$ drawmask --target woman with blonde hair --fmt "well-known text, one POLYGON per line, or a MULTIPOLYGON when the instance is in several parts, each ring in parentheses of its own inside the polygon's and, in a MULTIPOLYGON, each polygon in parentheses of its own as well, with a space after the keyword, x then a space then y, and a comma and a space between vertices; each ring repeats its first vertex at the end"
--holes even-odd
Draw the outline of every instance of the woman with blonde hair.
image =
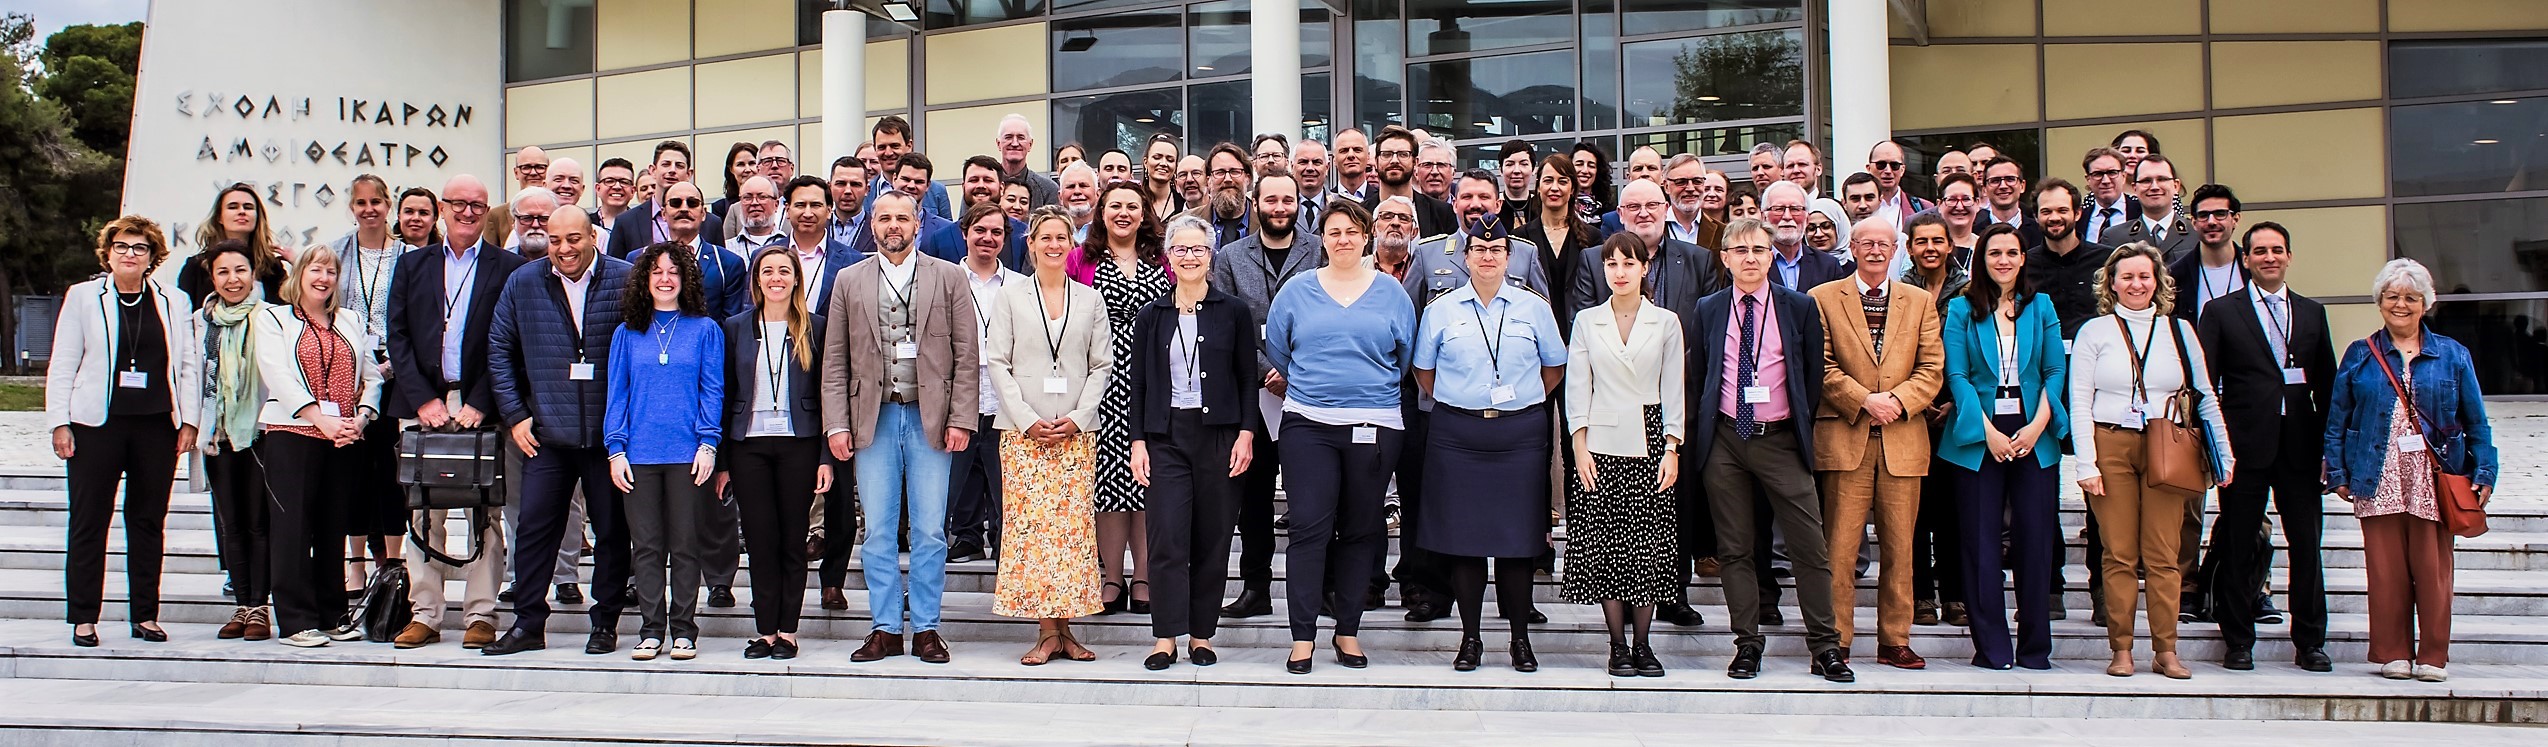
POLYGON ((264 468, 272 499, 269 533, 276 629, 297 631, 281 639, 287 645, 306 648, 359 639, 363 632, 356 626, 339 627, 348 602, 342 593, 344 541, 342 506, 335 499, 358 478, 362 464, 355 449, 366 427, 377 418, 382 382, 378 369, 363 356, 364 323, 361 312, 338 304, 339 261, 334 250, 322 245, 302 251, 283 290, 284 304, 263 308, 253 317, 255 358, 267 396, 259 420, 265 430, 253 449, 264 468))

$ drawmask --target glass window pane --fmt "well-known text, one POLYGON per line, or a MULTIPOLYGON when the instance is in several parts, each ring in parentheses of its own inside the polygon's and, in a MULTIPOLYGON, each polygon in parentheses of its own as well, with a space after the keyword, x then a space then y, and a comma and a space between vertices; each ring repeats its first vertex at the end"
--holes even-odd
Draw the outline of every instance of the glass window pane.
POLYGON ((2402 98, 2548 88, 2548 39, 2513 39, 2505 40, 2447 40, 2391 42, 2389 58, 2390 96, 2402 98))
POLYGON ((1803 33, 1800 29, 1714 35, 1625 45, 1627 126, 1636 127, 1713 122, 1803 115, 1803 33))
POLYGON ((924 27, 932 30, 1003 21, 1043 15, 1044 0, 927 0, 927 11, 924 15, 924 27))
POLYGON ((2548 198, 2517 199, 2395 205, 2394 238, 2398 256, 2416 259, 2432 271, 2437 291, 2444 294, 2530 292, 2548 290, 2548 198))
POLYGON ((1244 149, 1252 136, 1252 121, 1253 111, 1250 81, 1242 79, 1217 83, 1192 85, 1189 90, 1194 116, 1190 118, 1192 136, 1188 151, 1199 153, 1209 149, 1212 144, 1227 141, 1241 144, 1244 149))
POLYGON ((1397 0, 1354 0, 1353 29, 1357 43, 1354 52, 1354 97, 1357 125, 1368 134, 1386 125, 1402 123, 1405 49, 1400 45, 1388 42, 1401 37, 1403 23, 1398 16, 1397 0))
MULTIPOLYGON (((1506 0, 1491 3, 1462 0, 1407 0, 1407 55, 1424 56, 1566 41, 1575 37, 1571 3, 1566 0, 1506 0)), ((1381 43, 1378 38, 1366 43, 1381 43)))
MULTIPOLYGON (((1936 195, 1935 173, 1938 159, 1950 151, 1962 151, 1977 143, 1988 143, 2005 155, 2026 166, 2026 177, 2031 180, 2043 177, 2042 132, 2034 129, 1972 131, 1911 136, 1898 136, 1894 139, 1905 147, 1906 171, 1903 184, 1905 190, 1921 197, 1933 199, 1936 195)), ((1834 185, 1865 166, 1865 153, 1829 156, 1826 171, 1834 185)), ((2078 173, 2071 168, 2077 161, 2059 166, 2067 179, 2078 173)))
POLYGON ((593 5, 544 2, 540 0, 507 0, 506 5, 505 70, 507 82, 543 79, 594 72, 593 5))
POLYGON ((2486 301, 2442 301, 2431 311, 2426 318, 2428 329, 2460 343, 2471 351, 2481 392, 2487 396, 2548 394, 2548 323, 2548 299, 2486 301))
POLYGON ((1069 143, 1081 143, 1092 156, 1111 148, 1120 148, 1132 153, 1153 134, 1164 132, 1182 136, 1186 129, 1178 88, 1168 88, 1087 96, 1057 98, 1052 102, 1054 147, 1069 143))
POLYGON ((1803 18, 1802 3, 1798 0, 1624 0, 1621 4, 1626 28, 1640 34, 1799 21, 1803 18))
POLYGON ((1408 66, 1409 89, 1417 93, 1410 105, 1412 125, 1452 139, 1518 136, 1575 131, 1574 54, 1569 50, 1509 56, 1453 60, 1408 66))
MULTIPOLYGON (((1644 133, 1625 136, 1622 144, 1625 149, 1619 159, 1624 162, 1626 152, 1641 146, 1652 146, 1668 160, 1673 155, 1688 153, 1704 158, 1743 157, 1757 143, 1782 144, 1801 137, 1803 124, 1799 123, 1779 123, 1733 128, 1713 128, 1644 133)), ((1749 177, 1741 166, 1731 166, 1736 182, 1749 177)))
POLYGON ((1052 64, 1053 89, 1059 91, 1166 82, 1181 79, 1184 65, 1183 34, 1180 28, 1182 9, 1171 7, 1054 21, 1051 27, 1054 49, 1052 64))
POLYGON ((1331 74, 1322 73, 1304 76, 1302 84, 1302 137, 1325 142, 1331 140, 1333 128, 1329 124, 1332 115, 1331 100, 1331 74))
MULTIPOLYGON (((1223 0, 1189 6, 1188 18, 1190 77, 1205 78, 1246 73, 1252 71, 1250 17, 1252 0, 1223 0)), ((1326 10, 1319 0, 1291 0, 1302 3, 1300 27, 1302 66, 1306 68, 1324 67, 1331 63, 1332 35, 1326 10)))
POLYGON ((1056 12, 1071 12, 1095 10, 1106 8, 1155 3, 1158 0, 1054 0, 1053 4, 1056 12))
POLYGON ((2393 193, 2399 196, 2483 193, 2548 188, 2548 133, 2548 97, 2394 107, 2390 132, 2393 193))
POLYGON ((1621 120, 1620 53, 1618 41, 1620 25, 1612 0, 1584 0, 1581 16, 1581 37, 1578 47, 1582 54, 1581 79, 1580 126, 1586 129, 1619 128, 1621 120))

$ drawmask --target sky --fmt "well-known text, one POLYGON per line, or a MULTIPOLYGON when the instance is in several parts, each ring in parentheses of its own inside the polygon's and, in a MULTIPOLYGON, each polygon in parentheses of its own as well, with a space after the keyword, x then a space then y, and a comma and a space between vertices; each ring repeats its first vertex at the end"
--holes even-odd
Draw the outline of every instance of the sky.
POLYGON ((149 0, 0 0, 0 10, 30 14, 35 18, 36 42, 40 47, 42 40, 68 25, 120 23, 144 20, 149 0))

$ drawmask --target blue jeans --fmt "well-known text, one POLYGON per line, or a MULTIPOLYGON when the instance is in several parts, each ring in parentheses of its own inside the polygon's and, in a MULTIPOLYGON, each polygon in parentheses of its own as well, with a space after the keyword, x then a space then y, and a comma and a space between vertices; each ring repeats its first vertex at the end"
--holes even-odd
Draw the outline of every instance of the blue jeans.
POLYGON ((875 630, 893 634, 934 630, 939 626, 947 545, 948 486, 953 455, 930 447, 916 404, 880 404, 873 443, 855 453, 854 463, 865 527, 861 559, 875 630), (908 581, 900 571, 898 537, 906 510, 912 547, 908 581), (908 593, 909 629, 903 624, 908 593))

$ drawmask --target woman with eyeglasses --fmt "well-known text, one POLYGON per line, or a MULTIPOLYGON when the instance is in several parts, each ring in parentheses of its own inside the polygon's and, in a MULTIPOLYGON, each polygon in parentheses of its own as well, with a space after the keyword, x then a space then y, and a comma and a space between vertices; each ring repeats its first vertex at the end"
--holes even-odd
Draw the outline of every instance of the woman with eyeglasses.
POLYGON ((823 444, 818 381, 827 320, 807 309, 802 264, 793 248, 782 244, 762 249, 751 262, 754 308, 722 321, 725 340, 723 426, 715 494, 733 496, 751 566, 751 603, 756 633, 745 649, 745 659, 793 659, 800 650, 795 636, 802 613, 808 562, 805 543, 813 500, 831 489, 837 464, 823 444))
MULTIPOLYGON (((210 212, 196 232, 195 240, 198 247, 210 247, 224 240, 239 240, 248 244, 256 258, 257 277, 267 303, 281 303, 281 294, 291 250, 272 243, 268 212, 256 188, 245 183, 234 183, 218 191, 210 212)), ((195 306, 200 306, 213 291, 209 269, 203 266, 201 254, 181 262, 175 287, 195 306)))
POLYGON ((1948 174, 1941 179, 1937 212, 1945 219, 1950 242, 1958 251, 1968 254, 1975 249, 1977 236, 1976 232, 1981 204, 1978 197, 1978 182, 1968 173, 1948 174))
POLYGON ((625 494, 623 510, 631 547, 637 605, 641 615, 640 641, 631 657, 642 662, 666 653, 676 661, 695 658, 697 649, 696 603, 703 577, 704 545, 699 526, 706 502, 720 499, 706 485, 716 468, 725 411, 725 336, 719 324, 709 319, 699 264, 686 244, 663 241, 638 252, 632 265, 645 275, 628 283, 621 304, 623 323, 613 330, 603 431, 612 483, 625 494))
POLYGON ((1293 675, 1310 673, 1320 610, 1333 588, 1334 646, 1337 662, 1351 669, 1369 665, 1358 638, 1365 594, 1387 544, 1383 500, 1405 429, 1400 390, 1411 362, 1418 319, 1413 304, 1400 283, 1387 282, 1360 261, 1370 236, 1370 216, 1357 202, 1336 199, 1321 209, 1319 225, 1326 266, 1286 282, 1271 304, 1264 332, 1266 356, 1287 383, 1282 408, 1280 453, 1290 509, 1290 541, 1286 551, 1287 605, 1293 644, 1285 666, 1293 675))
POLYGON ((1850 250, 1843 239, 1850 225, 1843 207, 1836 201, 1826 197, 1815 199, 1811 202, 1805 225, 1805 243, 1809 248, 1846 261, 1850 250))
MULTIPOLYGON (((1068 255, 1066 271, 1072 279, 1095 288, 1105 308, 1112 339, 1112 361, 1131 358, 1132 330, 1140 309, 1170 291, 1174 283, 1164 268, 1160 237, 1141 185, 1131 181, 1108 182, 1099 193, 1096 222, 1086 242, 1068 255)), ((1101 596, 1106 614, 1128 610, 1136 614, 1150 614, 1145 491, 1130 468, 1132 434, 1130 421, 1131 391, 1129 382, 1119 378, 1108 380, 1100 409, 1096 461, 1097 550, 1101 564, 1101 596), (1130 583, 1123 583, 1126 552, 1130 555, 1130 583)))
POLYGON ((996 391, 1000 403, 995 420, 1002 471, 1003 540, 993 613, 1038 620, 1037 643, 1019 659, 1021 664, 1038 667, 1057 655, 1079 662, 1097 658, 1071 633, 1070 619, 1103 611, 1096 554, 1096 457, 1099 427, 1109 427, 1102 402, 1116 379, 1115 339, 1101 294, 1068 278, 1069 258, 1075 253, 1068 216, 1057 208, 1043 208, 1030 216, 1027 257, 1034 272, 1031 281, 1006 285, 984 311, 987 330, 984 341, 985 386, 996 391))
POLYGON ((344 487, 355 482, 362 464, 356 449, 368 425, 379 417, 378 405, 383 381, 376 366, 364 359, 361 312, 339 305, 340 263, 333 250, 323 245, 306 249, 294 264, 283 305, 267 306, 254 315, 254 355, 267 397, 259 421, 266 430, 253 448, 265 471, 272 499, 269 535, 276 626, 295 632, 281 639, 285 645, 307 648, 360 639, 363 633, 357 625, 342 624, 348 600, 342 593, 346 508, 341 499, 344 487))
POLYGON ((45 423, 50 427, 53 452, 66 463, 68 514, 65 574, 67 613, 75 646, 99 646, 95 628, 102 608, 108 533, 121 483, 130 629, 133 638, 156 642, 167 640, 157 621, 165 517, 177 458, 194 447, 200 400, 200 359, 189 322, 194 305, 150 277, 169 252, 158 225, 140 216, 124 216, 108 223, 99 233, 95 253, 106 275, 68 288, 55 328, 45 389, 45 423))
POLYGON ((1172 292, 1144 306, 1136 321, 1132 358, 1119 364, 1132 386, 1133 472, 1148 489, 1152 573, 1158 581, 1151 629, 1157 641, 1144 667, 1161 670, 1177 661, 1176 638, 1188 637, 1190 659, 1199 667, 1218 662, 1211 640, 1216 635, 1220 600, 1228 579, 1229 549, 1239 510, 1240 478, 1255 461, 1255 432, 1262 429, 1256 370, 1258 342, 1249 308, 1239 298, 1209 285, 1214 253, 1212 228, 1204 220, 1186 215, 1169 223, 1167 255, 1177 284, 1172 292))

